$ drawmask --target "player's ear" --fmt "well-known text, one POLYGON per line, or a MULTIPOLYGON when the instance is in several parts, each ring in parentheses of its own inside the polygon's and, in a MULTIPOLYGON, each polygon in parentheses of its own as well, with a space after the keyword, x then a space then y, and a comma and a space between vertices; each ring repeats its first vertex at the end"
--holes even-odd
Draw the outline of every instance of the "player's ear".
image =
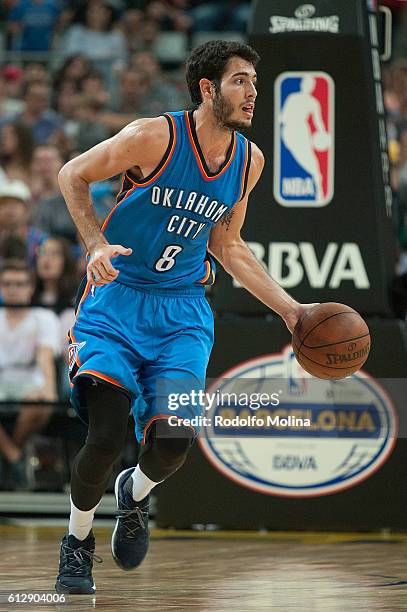
POLYGON ((204 102, 211 100, 213 96, 213 88, 212 83, 209 79, 203 78, 199 80, 199 84, 203 103, 204 102))

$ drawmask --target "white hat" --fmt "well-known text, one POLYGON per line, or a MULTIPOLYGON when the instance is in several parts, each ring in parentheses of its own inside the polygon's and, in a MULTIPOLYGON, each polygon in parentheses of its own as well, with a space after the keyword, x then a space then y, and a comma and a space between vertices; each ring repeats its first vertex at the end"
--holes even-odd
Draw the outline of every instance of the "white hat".
POLYGON ((12 198, 20 200, 24 202, 28 202, 31 198, 31 193, 27 185, 23 181, 17 180, 8 180, 10 181, 0 182, 0 198, 12 198))

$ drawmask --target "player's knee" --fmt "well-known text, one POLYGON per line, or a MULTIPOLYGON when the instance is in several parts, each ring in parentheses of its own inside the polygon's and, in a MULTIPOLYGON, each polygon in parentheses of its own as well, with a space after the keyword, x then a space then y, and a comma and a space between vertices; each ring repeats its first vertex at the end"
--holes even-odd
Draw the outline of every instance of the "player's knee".
POLYGON ((104 464, 113 464, 119 456, 123 447, 123 441, 119 438, 103 436, 93 436, 86 441, 86 444, 91 452, 94 460, 104 464))
POLYGON ((182 465, 185 460, 191 445, 189 440, 184 438, 168 438, 166 439, 160 439, 155 442, 155 445, 162 463, 166 466, 171 467, 178 467, 182 465))
POLYGON ((174 435, 174 428, 169 426, 167 422, 161 422, 155 433, 153 445, 159 456, 162 463, 166 466, 172 468, 178 468, 183 464, 193 441, 194 433, 192 429, 188 427, 177 427, 176 435, 174 435))

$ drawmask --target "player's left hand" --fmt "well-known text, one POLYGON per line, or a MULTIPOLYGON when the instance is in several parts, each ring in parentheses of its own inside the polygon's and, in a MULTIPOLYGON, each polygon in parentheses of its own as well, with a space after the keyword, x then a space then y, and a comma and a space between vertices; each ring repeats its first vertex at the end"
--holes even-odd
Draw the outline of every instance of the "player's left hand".
POLYGON ((285 322, 287 327, 291 334, 292 334, 295 327, 299 319, 306 311, 315 306, 319 303, 302 304, 298 303, 296 307, 292 310, 282 317, 285 322))

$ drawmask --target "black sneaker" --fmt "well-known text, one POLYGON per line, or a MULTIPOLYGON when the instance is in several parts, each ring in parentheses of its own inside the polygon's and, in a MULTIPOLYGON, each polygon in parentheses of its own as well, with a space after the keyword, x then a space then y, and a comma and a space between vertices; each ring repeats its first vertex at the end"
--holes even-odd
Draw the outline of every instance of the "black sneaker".
POLYGON ((74 535, 65 535, 61 541, 59 574, 55 585, 56 593, 77 594, 94 594, 96 590, 92 575, 93 560, 101 564, 102 559, 94 554, 95 546, 95 541, 92 530, 85 540, 78 540, 74 535))
POLYGON ((112 537, 112 554, 115 561, 120 568, 124 570, 132 570, 139 566, 145 557, 149 546, 148 512, 149 508, 149 495, 140 501, 134 501, 125 484, 130 477, 135 468, 130 468, 121 472, 117 477, 115 483, 115 493, 118 509, 116 516, 117 520, 116 524, 112 537))

